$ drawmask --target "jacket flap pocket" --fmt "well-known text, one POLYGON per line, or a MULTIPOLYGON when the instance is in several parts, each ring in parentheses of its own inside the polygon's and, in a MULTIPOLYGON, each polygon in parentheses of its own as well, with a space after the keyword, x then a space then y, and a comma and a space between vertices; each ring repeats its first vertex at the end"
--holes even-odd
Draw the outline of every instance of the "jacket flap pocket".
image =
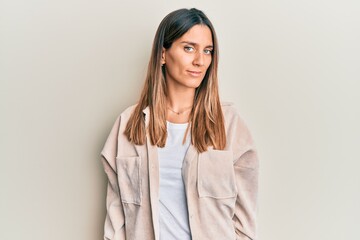
POLYGON ((141 205, 141 177, 140 173, 141 169, 141 158, 136 156, 134 157, 117 157, 116 159, 117 163, 118 179, 119 186, 122 202, 127 203, 131 203, 141 205))
POLYGON ((233 155, 231 151, 211 150, 204 152, 199 155, 198 172, 198 192, 200 197, 225 198, 230 198, 236 196, 236 190, 235 177, 233 165, 233 155))

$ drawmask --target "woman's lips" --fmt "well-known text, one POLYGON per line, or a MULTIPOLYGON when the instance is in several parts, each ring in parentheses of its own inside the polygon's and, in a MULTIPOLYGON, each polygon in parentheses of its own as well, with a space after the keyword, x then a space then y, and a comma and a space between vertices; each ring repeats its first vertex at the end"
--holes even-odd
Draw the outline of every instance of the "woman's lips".
POLYGON ((192 71, 188 70, 187 72, 192 76, 194 77, 198 77, 201 76, 202 72, 200 71, 192 71))

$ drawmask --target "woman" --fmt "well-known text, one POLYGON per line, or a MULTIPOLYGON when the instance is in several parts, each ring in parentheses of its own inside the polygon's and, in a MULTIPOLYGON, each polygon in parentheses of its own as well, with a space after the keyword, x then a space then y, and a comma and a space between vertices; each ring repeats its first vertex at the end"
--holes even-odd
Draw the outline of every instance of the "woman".
POLYGON ((215 32, 211 23, 204 13, 196 9, 181 9, 168 14, 160 24, 156 33, 145 83, 139 102, 125 110, 117 119, 102 152, 102 160, 108 179, 107 202, 107 210, 104 239, 150 240, 155 239, 168 240, 179 239, 210 240, 256 239, 256 213, 258 170, 258 161, 252 138, 245 124, 231 104, 221 104, 219 99, 217 75, 218 59, 218 46, 215 32))

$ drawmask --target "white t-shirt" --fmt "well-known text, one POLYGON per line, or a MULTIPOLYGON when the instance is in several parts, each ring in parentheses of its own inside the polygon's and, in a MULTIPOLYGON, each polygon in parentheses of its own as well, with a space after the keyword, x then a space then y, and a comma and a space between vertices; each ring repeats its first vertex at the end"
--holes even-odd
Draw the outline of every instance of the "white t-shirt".
POLYGON ((160 188, 159 211, 160 240, 191 240, 191 235, 189 226, 186 196, 182 174, 182 166, 185 155, 190 144, 190 131, 188 132, 185 144, 182 144, 184 136, 188 123, 184 123, 180 124, 167 122, 167 132, 168 134, 165 146, 164 148, 158 148, 158 156, 160 169, 160 188))

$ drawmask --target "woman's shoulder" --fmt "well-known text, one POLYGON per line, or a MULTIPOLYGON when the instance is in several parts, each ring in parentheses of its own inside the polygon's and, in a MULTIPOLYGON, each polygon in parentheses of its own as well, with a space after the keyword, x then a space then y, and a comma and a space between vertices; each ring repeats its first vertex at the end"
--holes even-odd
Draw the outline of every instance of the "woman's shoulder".
POLYGON ((126 124, 127 122, 130 118, 135 109, 138 104, 135 104, 131 105, 125 108, 124 110, 120 111, 120 113, 117 118, 120 120, 121 124, 126 124))
MULTIPOLYGON (((244 153, 249 150, 256 151, 255 143, 250 130, 246 122, 233 103, 221 103, 224 117, 226 135, 227 137, 227 143, 228 147, 232 149, 236 154, 234 155, 240 156, 244 153)), ((251 169, 255 166, 251 165, 251 169)), ((248 163, 246 166, 250 166, 248 163)))
POLYGON ((226 128, 230 129, 234 129, 235 128, 241 130, 242 132, 246 131, 247 132, 249 131, 246 122, 243 117, 240 113, 238 109, 233 102, 222 102, 221 104, 225 122, 226 128))
POLYGON ((135 109, 137 105, 138 104, 135 104, 131 105, 125 108, 125 110, 123 110, 120 114, 121 117, 124 118, 129 118, 135 109))
POLYGON ((127 124, 127 123, 131 116, 137 105, 138 104, 134 104, 132 105, 127 107, 123 110, 118 113, 115 121, 114 124, 113 128, 118 130, 125 127, 127 124))
POLYGON ((235 103, 229 102, 221 102, 221 106, 222 110, 225 120, 230 120, 237 117, 241 118, 239 113, 238 110, 234 104, 235 103))
MULTIPOLYGON (((127 143, 127 138, 124 134, 119 135, 119 133, 124 131, 126 127, 128 121, 137 104, 135 104, 126 108, 121 112, 118 115, 109 134, 102 151, 101 154, 107 159, 113 159, 116 155, 116 147, 118 143, 119 140, 124 140, 123 143, 127 143)), ((111 164, 114 165, 114 163, 111 164)))

